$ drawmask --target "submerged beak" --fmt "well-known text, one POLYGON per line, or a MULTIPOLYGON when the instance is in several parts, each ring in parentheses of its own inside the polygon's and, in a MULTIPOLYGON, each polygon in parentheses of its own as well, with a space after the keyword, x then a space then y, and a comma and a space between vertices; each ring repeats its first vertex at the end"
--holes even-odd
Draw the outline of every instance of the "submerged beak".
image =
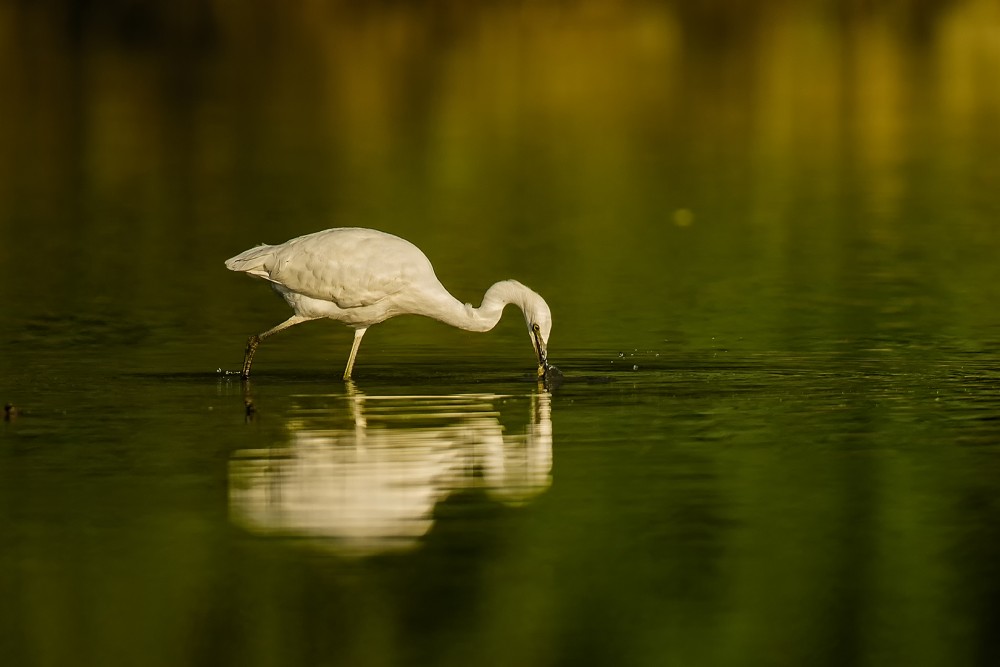
POLYGON ((532 330, 532 341, 538 362, 538 373, 539 377, 543 376, 547 367, 547 352, 546 347, 538 332, 532 330))

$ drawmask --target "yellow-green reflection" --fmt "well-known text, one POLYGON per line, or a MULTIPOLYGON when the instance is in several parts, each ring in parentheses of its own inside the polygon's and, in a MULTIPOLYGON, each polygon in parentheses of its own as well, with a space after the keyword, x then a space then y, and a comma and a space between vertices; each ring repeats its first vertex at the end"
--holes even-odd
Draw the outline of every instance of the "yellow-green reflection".
MULTIPOLYGON (((994 0, 932 0, 700 3, 601 0, 524 2, 88 2, 0 2, 0 398, 25 410, 0 430, 0 633, 5 664, 509 665, 995 665, 1000 533, 998 430, 1000 184, 1000 5, 994 0), (261 359, 260 419, 244 425, 238 396, 206 391, 206 371, 238 365, 247 331, 286 315, 283 304, 223 268, 221 261, 241 249, 334 225, 381 227, 419 243, 459 299, 473 301, 498 277, 522 277, 549 299, 555 318, 552 358, 570 377, 614 375, 610 384, 569 383, 553 397, 560 445, 557 483, 522 510, 507 511, 483 473, 455 473, 469 447, 420 444, 445 460, 443 481, 421 477, 424 536, 351 539, 303 529, 280 501, 306 496, 309 462, 345 467, 362 457, 348 399, 314 394, 337 387, 350 332, 328 324, 291 332, 261 359), (422 547, 379 558, 344 559, 230 529, 229 483, 259 492, 254 529, 362 553, 420 542, 422 547), (120 16, 146 12, 145 34, 120 16), (68 7, 93 14, 71 27, 68 7)), ((367 338, 362 379, 373 393, 511 392, 523 362, 523 326, 509 318, 491 336, 473 336, 418 318, 400 318, 367 338)), ((459 426, 463 419, 415 420, 413 401, 364 398, 366 437, 459 426), (412 416, 390 424, 381 407, 412 416)), ((527 397, 464 411, 522 436, 527 397)))
POLYGON ((345 396, 299 396, 287 423, 288 441, 266 449, 242 449, 234 452, 229 467, 230 488, 229 497, 232 520, 254 532, 292 537, 317 538, 329 549, 347 554, 362 555, 411 548, 431 529, 435 506, 456 491, 480 487, 499 502, 518 505, 545 491, 551 482, 552 454, 551 396, 543 391, 530 395, 529 422, 520 433, 508 434, 494 405, 505 397, 493 394, 470 394, 407 396, 369 396, 351 384, 345 396), (310 407, 311 403, 336 398, 333 407, 310 407))

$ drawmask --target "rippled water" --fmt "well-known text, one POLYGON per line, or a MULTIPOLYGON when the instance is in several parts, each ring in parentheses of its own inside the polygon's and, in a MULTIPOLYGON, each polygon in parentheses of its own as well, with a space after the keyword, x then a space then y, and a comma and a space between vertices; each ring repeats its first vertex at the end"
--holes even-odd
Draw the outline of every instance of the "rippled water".
POLYGON ((0 11, 0 83, 16 94, 0 95, 0 337, 0 549, 0 644, 10 665, 469 665, 699 665, 994 665, 1000 653, 1000 297, 999 94, 993 77, 999 57, 994 3, 970 1, 836 12, 748 5, 732 12, 611 3, 348 11, 309 3, 278 11, 216 7, 213 12, 7 8, 0 11), (558 388, 538 386, 531 346, 515 311, 488 335, 462 332, 419 318, 397 318, 369 330, 349 384, 340 380, 352 334, 336 323, 306 323, 262 343, 249 385, 235 376, 247 337, 287 318, 287 307, 261 283, 226 271, 222 261, 249 246, 348 223, 377 227, 415 241, 459 299, 475 302, 494 279, 518 278, 545 296, 554 314, 550 358, 566 375, 558 388))

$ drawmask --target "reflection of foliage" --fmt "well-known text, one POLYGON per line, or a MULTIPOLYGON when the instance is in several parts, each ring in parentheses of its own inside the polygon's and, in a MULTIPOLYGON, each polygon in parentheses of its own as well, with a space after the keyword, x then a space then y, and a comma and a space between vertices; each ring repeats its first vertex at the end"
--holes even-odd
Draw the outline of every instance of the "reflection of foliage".
MULTIPOLYGON (((618 333, 588 326, 597 306, 627 326, 633 310, 649 311, 637 294, 659 296, 666 319, 651 339, 706 335, 699 323, 725 313, 745 340, 771 346, 774 334, 808 337, 808 312, 815 303, 847 304, 844 319, 868 331, 887 303, 901 327, 943 307, 926 325, 966 331, 982 326, 998 296, 988 260, 997 243, 994 227, 996 167, 1000 56, 997 3, 911 1, 873 7, 867 3, 667 3, 385 3, 358 9, 351 3, 61 3, 0 13, 0 231, 3 238, 19 237, 43 252, 66 256, 60 272, 39 265, 26 276, 0 276, 48 293, 108 292, 104 266, 118 262, 112 285, 127 283, 137 299, 162 289, 158 276, 195 257, 171 291, 187 292, 220 280, 202 256, 228 255, 248 241, 277 240, 332 224, 367 224, 419 240, 459 297, 471 299, 498 276, 516 275, 548 296, 559 313, 554 341, 588 345, 618 333)), ((195 304, 171 303, 190 322, 231 307, 234 300, 224 289, 195 304)))

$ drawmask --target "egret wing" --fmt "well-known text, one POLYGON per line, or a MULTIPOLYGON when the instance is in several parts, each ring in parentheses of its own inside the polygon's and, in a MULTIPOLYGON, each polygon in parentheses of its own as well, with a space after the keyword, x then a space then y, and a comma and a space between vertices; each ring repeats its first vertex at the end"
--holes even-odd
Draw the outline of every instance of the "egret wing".
POLYGON ((391 235, 364 229, 340 228, 303 236, 273 248, 273 256, 266 261, 267 279, 295 292, 314 298, 330 301, 345 309, 371 305, 400 292, 427 274, 433 275, 433 268, 421 251, 407 241, 391 235))

